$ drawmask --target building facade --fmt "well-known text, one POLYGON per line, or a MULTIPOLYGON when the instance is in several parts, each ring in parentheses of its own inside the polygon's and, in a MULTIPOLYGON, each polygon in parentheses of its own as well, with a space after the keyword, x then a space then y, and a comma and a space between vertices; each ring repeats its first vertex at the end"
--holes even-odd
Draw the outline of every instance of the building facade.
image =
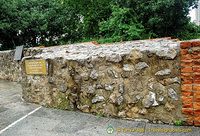
POLYGON ((198 8, 195 9, 195 17, 194 22, 196 25, 200 25, 200 0, 198 2, 198 8))

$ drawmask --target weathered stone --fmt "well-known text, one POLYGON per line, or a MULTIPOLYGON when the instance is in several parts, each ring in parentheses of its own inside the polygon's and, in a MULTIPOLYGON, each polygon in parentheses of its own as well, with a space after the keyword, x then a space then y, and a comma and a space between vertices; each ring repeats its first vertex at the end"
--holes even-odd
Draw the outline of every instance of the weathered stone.
POLYGON ((113 70, 109 70, 111 69, 107 70, 108 76, 111 77, 118 78, 118 74, 113 70))
POLYGON ((172 72, 171 71, 170 69, 166 69, 159 71, 154 74, 158 76, 163 76, 168 75, 172 72))
POLYGON ((155 84, 151 83, 148 85, 151 90, 155 89, 154 88, 154 85, 155 84))
POLYGON ((108 76, 111 77, 113 76, 112 70, 108 69, 110 70, 107 70, 108 76))
POLYGON ((84 72, 85 73, 81 73, 81 74, 80 77, 81 75, 82 80, 88 81, 89 80, 88 73, 84 72))
POLYGON ((145 52, 148 57, 150 58, 154 55, 153 54, 151 51, 147 51, 145 52))
POLYGON ((162 49, 164 50, 160 50, 156 52, 156 55, 160 57, 161 58, 170 59, 174 59, 177 55, 177 51, 174 49, 162 49))
POLYGON ((112 55, 107 55, 106 58, 107 61, 114 62, 116 63, 122 61, 122 57, 118 54, 110 54, 112 55))
POLYGON ((96 70, 92 70, 90 76, 92 79, 96 80, 98 77, 99 76, 96 70))
POLYGON ((73 103, 75 103, 76 100, 77 99, 71 96, 68 96, 68 99, 73 103))
POLYGON ((103 112, 104 112, 106 116, 117 116, 117 112, 118 114, 116 107, 112 104, 108 103, 104 108, 103 112))
POLYGON ((41 90, 37 88, 34 88, 35 93, 36 92, 40 92, 41 90))
POLYGON ((158 101, 162 102, 164 99, 163 95, 162 97, 161 95, 158 99, 158 101))
POLYGON ((133 50, 131 53, 130 58, 128 58, 132 61, 136 61, 134 60, 140 59, 144 56, 143 55, 139 50, 133 50))
POLYGON ((94 93, 95 92, 95 88, 92 86, 88 86, 88 93, 94 93))
POLYGON ((87 105, 83 105, 81 108, 82 111, 88 113, 89 113, 89 106, 87 105))
POLYGON ((74 105, 70 100, 70 108, 73 109, 74 109, 74 105))
POLYGON ((147 81, 152 82, 156 81, 155 80, 155 78, 151 78, 147 81))
POLYGON ((141 99, 140 95, 136 95, 136 99, 139 100, 141 99))
POLYGON ((159 120, 157 123, 160 124, 165 124, 163 122, 159 120))
POLYGON ((58 104, 67 105, 66 108, 70 110, 79 109, 84 112, 102 113, 106 116, 110 116, 127 117, 127 115, 131 118, 147 118, 152 121, 155 116, 158 120, 156 120, 157 124, 160 120, 166 124, 170 120, 178 119, 183 120, 185 116, 180 112, 182 109, 181 100, 175 101, 171 97, 167 98, 168 94, 168 89, 172 88, 176 89, 177 95, 181 95, 180 84, 180 55, 177 57, 173 56, 173 50, 168 49, 176 49, 180 46, 175 41, 159 39, 161 40, 149 40, 145 41, 115 43, 97 46, 89 43, 84 43, 40 49, 43 51, 38 55, 34 55, 38 53, 38 48, 27 49, 30 51, 23 53, 34 57, 25 58, 23 59, 45 59, 48 63, 48 75, 27 75, 24 66, 24 61, 18 62, 13 62, 13 56, 12 51, 0 52, 0 79, 5 79, 23 82, 23 96, 26 101, 42 105, 47 103, 52 106, 57 105, 58 99, 61 97, 58 104), (60 90, 60 84, 65 84, 68 88, 64 95, 60 90), (157 74, 161 76, 154 76, 157 71, 166 69, 167 68, 172 71, 167 73, 158 72, 157 74), (168 108, 167 102, 174 104, 174 107, 168 108), (164 54, 157 53, 162 50, 170 54, 164 54), (159 107, 151 107, 157 105, 156 98, 160 105, 159 107), (55 77, 55 80, 51 80, 50 77, 55 77), (169 76, 164 76, 172 73, 174 74, 169 76), (167 109, 174 111, 169 113, 167 109), (150 93, 149 91, 156 94, 156 96, 150 93), (137 107, 138 109, 133 110, 133 107, 137 107), (144 108, 147 105, 150 109, 144 108), (144 101, 148 103, 145 106, 144 101), (66 97, 66 101, 62 100, 66 97), (171 54, 172 56, 165 56, 171 54), (142 100, 147 98, 149 100, 142 100))
POLYGON ((139 116, 135 113, 131 112, 128 112, 126 113, 129 118, 135 118, 139 116))
POLYGON ((139 114, 145 115, 149 113, 148 112, 146 109, 141 109, 140 111, 139 109, 139 114))
POLYGON ((67 87, 67 86, 63 83, 59 85, 59 90, 63 93, 65 93, 66 92, 68 88, 67 87))
POLYGON ((157 92, 157 94, 162 95, 160 94, 167 93, 167 90, 165 86, 158 82, 155 82, 154 85, 153 90, 156 90, 157 92))
POLYGON ((120 104, 122 103, 124 99, 123 96, 119 96, 118 98, 118 102, 117 100, 118 105, 122 105, 120 104))
POLYGON ((169 88, 168 91, 168 96, 173 99, 177 101, 178 99, 178 98, 177 94, 175 90, 171 88, 169 88))
POLYGON ((116 73, 113 69, 112 71, 113 73, 115 78, 118 78, 119 77, 117 73, 117 71, 116 73))
POLYGON ((111 85, 105 84, 105 90, 108 91, 113 91, 114 87, 111 85))
POLYGON ((78 98, 77 94, 71 93, 71 96, 75 98, 78 98))
POLYGON ((111 102, 112 103, 116 103, 117 101, 117 97, 115 93, 112 93, 109 98, 110 98, 111 102))
POLYGON ((118 113, 118 116, 121 117, 126 117, 126 112, 124 111, 122 111, 118 113))
POLYGON ((159 105, 156 100, 156 94, 152 92, 149 92, 149 94, 145 96, 143 100, 142 101, 143 106, 146 108, 150 108, 152 106, 158 106, 159 105))
POLYGON ((130 64, 124 64, 123 67, 123 71, 130 72, 133 70, 130 64))
POLYGON ((103 89, 103 86, 100 84, 96 84, 96 89, 103 89))
POLYGON ((159 82, 164 85, 168 85, 176 83, 180 84, 180 79, 177 77, 173 78, 168 78, 161 81, 159 82))
POLYGON ((134 84, 136 88, 138 91, 142 91, 143 89, 142 82, 138 80, 135 80, 135 84, 134 84))
POLYGON ((132 109, 131 107, 131 112, 138 113, 139 110, 138 107, 133 107, 132 109))
POLYGON ((97 95, 92 99, 92 103, 95 103, 104 101, 106 99, 102 96, 97 95))
POLYGON ((163 91, 161 90, 157 93, 160 95, 164 94, 163 93, 163 91))
POLYGON ((49 83, 53 84, 54 83, 56 78, 54 77, 50 77, 49 79, 49 83))
POLYGON ((125 100, 127 104, 135 104, 139 101, 137 99, 130 96, 126 94, 124 96, 124 100, 125 100))
POLYGON ((156 124, 158 121, 158 119, 154 117, 152 123, 156 124))
POLYGON ((92 64, 88 64, 88 68, 91 69, 93 68, 93 65, 92 64))
POLYGON ((171 111, 176 108, 175 107, 174 105, 167 102, 165 105, 165 109, 168 111, 171 111))
POLYGON ((139 70, 149 67, 150 66, 146 63, 144 62, 140 62, 136 64, 135 67, 138 71, 139 70))
POLYGON ((76 73, 73 77, 74 81, 78 84, 80 82, 81 76, 77 74, 76 73))
POLYGON ((124 92, 124 85, 123 84, 119 84, 119 93, 123 94, 124 92))

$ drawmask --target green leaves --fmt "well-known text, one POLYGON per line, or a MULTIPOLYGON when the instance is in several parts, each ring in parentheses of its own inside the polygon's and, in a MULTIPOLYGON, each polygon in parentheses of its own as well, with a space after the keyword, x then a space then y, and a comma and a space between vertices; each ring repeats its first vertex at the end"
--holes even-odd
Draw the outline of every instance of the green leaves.
POLYGON ((79 41, 89 41, 92 39, 96 39, 100 42, 111 42, 125 40, 130 40, 151 38, 158 37, 165 37, 170 36, 174 38, 187 39, 198 37, 198 28, 193 24, 189 22, 189 7, 196 7, 196 0, 0 0, 0 44, 4 44, 1 49, 7 49, 12 48, 18 45, 38 46, 39 45, 53 45, 67 43, 73 43, 79 41))
POLYGON ((138 23, 137 20, 136 16, 134 16, 134 13, 131 13, 129 8, 121 8, 118 6, 113 6, 112 10, 112 14, 108 20, 106 21, 100 22, 99 25, 100 33, 105 35, 104 36, 107 38, 113 38, 117 40, 117 41, 124 40, 129 40, 140 39, 141 37, 141 33, 143 32, 143 28, 142 24, 138 23))
POLYGON ((177 126, 181 126, 182 125, 182 121, 174 121, 174 124, 177 126))
POLYGON ((3 45, 3 49, 9 48, 13 46, 22 45, 26 45, 31 46, 48 44, 49 45, 59 44, 60 39, 73 40, 75 40, 76 31, 70 31, 76 29, 76 24, 79 20, 78 16, 73 16, 73 13, 70 8, 64 6, 56 1, 52 0, 6 0, 8 1, 2 0, 0 3, 0 19, 1 17, 0 24, 0 41, 3 45))

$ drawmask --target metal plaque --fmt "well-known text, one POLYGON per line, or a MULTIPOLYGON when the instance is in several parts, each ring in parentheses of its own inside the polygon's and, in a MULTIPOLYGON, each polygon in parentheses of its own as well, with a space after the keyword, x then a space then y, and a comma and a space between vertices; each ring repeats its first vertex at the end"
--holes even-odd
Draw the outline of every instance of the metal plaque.
POLYGON ((15 51, 14 60, 21 60, 23 52, 23 46, 17 46, 15 51))
POLYGON ((25 63, 26 73, 30 75, 43 75, 47 74, 47 70, 46 61, 44 60, 26 60, 25 63))

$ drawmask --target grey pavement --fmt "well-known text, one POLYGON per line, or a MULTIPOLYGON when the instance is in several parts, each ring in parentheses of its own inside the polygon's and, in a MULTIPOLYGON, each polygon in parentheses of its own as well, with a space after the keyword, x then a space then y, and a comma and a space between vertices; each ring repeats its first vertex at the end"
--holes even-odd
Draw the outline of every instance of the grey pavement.
POLYGON ((43 107, 38 110, 30 115, 26 115, 41 106, 33 104, 29 104, 22 101, 21 96, 22 89, 20 84, 13 82, 4 81, 0 81, 0 136, 106 136, 110 135, 117 136, 200 136, 200 127, 177 126, 161 124, 153 124, 142 122, 136 122, 125 120, 95 116, 95 115, 78 112, 72 111, 66 111, 43 107), (169 130, 180 130, 181 132, 154 132, 162 129, 169 130), (114 134, 108 134, 107 129, 110 125, 114 130, 114 134), (188 131, 184 133, 183 131, 188 131), (6 130, 2 132, 2 130, 6 130))

